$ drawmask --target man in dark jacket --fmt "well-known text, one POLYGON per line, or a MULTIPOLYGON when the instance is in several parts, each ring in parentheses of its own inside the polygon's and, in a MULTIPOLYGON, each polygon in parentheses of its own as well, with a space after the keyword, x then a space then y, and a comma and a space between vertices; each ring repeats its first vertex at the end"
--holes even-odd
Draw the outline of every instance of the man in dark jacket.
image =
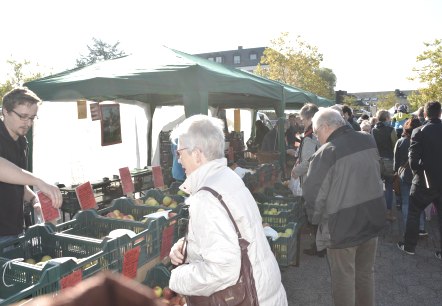
POLYGON ((335 305, 375 305, 374 288, 374 265, 376 253, 378 235, 385 225, 385 201, 379 167, 379 157, 376 143, 371 135, 354 131, 351 127, 347 126, 344 119, 337 111, 328 108, 319 110, 313 117, 313 130, 322 145, 312 157, 304 184, 303 190, 309 221, 313 224, 318 224, 316 242, 318 250, 327 249, 327 254, 331 275, 333 301, 335 305))
MULTIPOLYGON (((420 214, 429 204, 433 202, 437 208, 440 234, 442 240, 442 157, 442 124, 440 119, 441 113, 441 104, 438 102, 429 102, 425 105, 424 112, 428 120, 426 124, 413 130, 409 152, 409 160, 410 166, 413 172, 413 179, 410 194, 409 208, 405 233, 403 241, 398 242, 399 249, 410 255, 414 255, 419 233, 419 218, 420 214)), ((441 250, 435 252, 436 258, 442 260, 441 250)))

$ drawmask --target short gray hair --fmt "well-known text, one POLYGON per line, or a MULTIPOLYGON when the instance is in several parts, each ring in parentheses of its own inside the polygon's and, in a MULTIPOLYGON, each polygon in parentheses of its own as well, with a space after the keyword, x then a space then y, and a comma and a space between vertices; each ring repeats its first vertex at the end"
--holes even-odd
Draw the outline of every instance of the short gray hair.
POLYGON ((367 120, 363 120, 360 125, 361 130, 370 133, 371 129, 371 123, 367 120))
POLYGON ((180 148, 186 148, 189 153, 196 149, 200 149, 208 161, 224 157, 225 155, 224 151, 225 147, 224 127, 224 123, 219 119, 205 115, 195 115, 186 119, 173 130, 169 138, 174 142, 178 139, 178 143, 180 144, 180 148))
POLYGON ((347 125, 346 124, 345 120, 337 110, 330 108, 325 108, 320 110, 313 116, 312 123, 314 132, 315 131, 320 127, 326 125, 330 127, 338 128, 342 126, 347 125))
POLYGON ((342 106, 338 104, 335 104, 333 105, 328 108, 335 110, 340 113, 340 114, 343 118, 344 113, 343 112, 342 106))
POLYGON ((305 119, 310 120, 319 109, 318 108, 315 104, 311 103, 307 103, 301 108, 300 112, 300 116, 305 119))
POLYGON ((379 122, 386 122, 391 116, 388 110, 382 109, 378 111, 377 110, 376 116, 379 122))

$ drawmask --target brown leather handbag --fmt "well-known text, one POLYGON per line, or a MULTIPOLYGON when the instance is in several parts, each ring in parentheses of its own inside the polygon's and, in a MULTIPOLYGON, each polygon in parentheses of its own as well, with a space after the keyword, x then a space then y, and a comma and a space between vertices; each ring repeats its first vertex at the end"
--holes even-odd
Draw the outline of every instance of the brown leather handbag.
POLYGON ((247 249, 249 242, 243 239, 237 225, 232 216, 229 209, 224 202, 221 195, 209 187, 203 187, 199 190, 205 190, 211 192, 220 202, 226 210, 231 220, 235 227, 238 237, 239 244, 241 249, 241 266, 239 278, 236 284, 216 292, 209 296, 186 296, 187 306, 257 306, 259 305, 253 274, 252 267, 248 255, 247 249))

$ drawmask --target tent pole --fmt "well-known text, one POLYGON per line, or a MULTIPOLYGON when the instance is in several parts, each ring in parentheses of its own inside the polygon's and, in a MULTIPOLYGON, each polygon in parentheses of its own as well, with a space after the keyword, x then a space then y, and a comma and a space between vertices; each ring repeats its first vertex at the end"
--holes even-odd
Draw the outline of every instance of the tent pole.
POLYGON ((151 165, 152 156, 152 142, 153 144, 152 135, 152 130, 153 126, 152 122, 156 106, 155 104, 151 103, 150 106, 150 118, 148 126, 147 141, 148 146, 147 151, 147 165, 151 165))
POLYGON ((280 157, 279 159, 282 172, 284 177, 286 177, 286 155, 285 132, 285 113, 284 115, 285 107, 285 93, 284 86, 282 86, 282 91, 281 100, 279 104, 276 108, 276 111, 278 119, 277 123, 279 132, 278 135, 280 157))

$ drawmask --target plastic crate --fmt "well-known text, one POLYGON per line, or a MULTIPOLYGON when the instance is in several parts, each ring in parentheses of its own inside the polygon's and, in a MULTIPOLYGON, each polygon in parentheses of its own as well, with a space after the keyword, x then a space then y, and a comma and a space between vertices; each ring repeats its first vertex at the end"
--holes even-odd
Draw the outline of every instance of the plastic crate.
POLYGON ((40 295, 49 294, 59 290, 59 284, 60 268, 57 264, 49 263, 42 267, 32 266, 20 263, 8 264, 9 260, 4 258, 0 258, 0 264, 2 276, 2 280, 0 282, 0 305, 9 305, 13 303, 40 295))
POLYGON ((104 239, 111 231, 119 229, 126 229, 136 233, 134 237, 117 238, 119 251, 122 257, 126 251, 139 246, 141 251, 139 257, 138 266, 145 264, 153 258, 159 255, 159 226, 155 224, 132 221, 133 220, 125 220, 103 217, 93 210, 87 210, 77 213, 73 219, 69 221, 56 226, 56 230, 62 233, 100 239, 104 239))
MULTIPOLYGON (((103 270, 108 270, 121 273, 123 260, 118 245, 118 239, 110 239, 100 240, 78 236, 56 233, 54 227, 48 224, 31 226, 17 241, 3 244, 0 250, 0 262, 9 262, 7 266, 2 265, 5 282, 13 287, 1 286, 0 305, 8 305, 26 298, 58 291, 61 287, 60 280, 75 271, 81 270, 83 280, 103 270), (53 257, 43 266, 35 265, 27 263, 21 260, 33 258, 37 263, 45 254, 53 257), (67 257, 62 260, 61 257, 67 257)), ((128 236, 124 236, 120 239, 128 239, 128 236)))
POLYGON ((113 210, 118 210, 126 215, 131 215, 134 217, 134 221, 143 222, 144 216, 159 211, 157 210, 161 208, 166 210, 171 209, 164 206, 156 206, 136 205, 133 199, 122 197, 112 201, 111 205, 103 209, 98 210, 97 213, 102 216, 104 216, 110 212, 115 211, 113 210))
POLYGON ((301 220, 305 214, 303 206, 304 206, 304 202, 303 198, 299 196, 293 197, 276 197, 268 196, 264 194, 260 193, 255 193, 254 196, 257 202, 261 215, 267 219, 272 219, 272 222, 264 221, 273 225, 278 226, 285 226, 287 223, 292 221, 297 222, 301 220), (272 209, 277 211, 279 213, 271 215, 267 212, 272 209), (283 224, 284 220, 274 220, 279 218, 280 217, 287 217, 287 222, 283 224), (273 218, 273 216, 277 216, 278 218, 273 218))
POLYGON ((171 209, 170 207, 166 206, 163 205, 163 198, 167 196, 173 199, 178 205, 184 203, 184 197, 179 195, 173 194, 166 194, 162 191, 158 189, 150 189, 145 192, 144 196, 139 199, 143 201, 143 202, 150 197, 155 198, 159 205, 152 207, 164 208, 171 209))
POLYGON ((299 265, 300 230, 301 224, 292 222, 283 227, 272 227, 279 233, 286 233, 286 230, 291 229, 292 233, 286 237, 280 236, 277 240, 272 241, 271 246, 273 252, 275 256, 277 261, 280 266, 299 265))
POLYGON ((143 284, 151 288, 154 288, 155 286, 159 286, 162 288, 166 287, 169 285, 170 275, 171 277, 171 272, 167 266, 162 263, 160 263, 155 266, 149 271, 148 272, 145 279, 144 278, 143 284))

